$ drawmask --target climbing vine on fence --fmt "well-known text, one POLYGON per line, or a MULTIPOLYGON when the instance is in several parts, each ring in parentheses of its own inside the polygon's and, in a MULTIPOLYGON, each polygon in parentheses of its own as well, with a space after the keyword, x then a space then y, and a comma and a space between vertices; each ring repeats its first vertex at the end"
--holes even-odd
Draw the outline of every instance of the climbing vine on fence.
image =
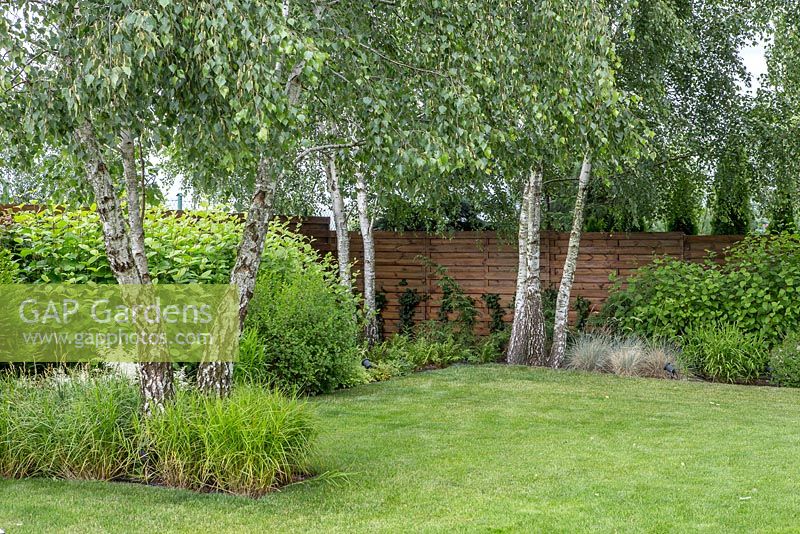
POLYGON ((412 334, 415 322, 414 317, 417 306, 427 297, 422 295, 415 289, 407 287, 408 283, 406 279, 402 279, 398 285, 406 287, 399 299, 399 333, 404 334, 412 334))
POLYGON ((506 312, 500 304, 500 295, 496 293, 484 293, 480 297, 486 304, 490 319, 489 329, 491 333, 496 333, 505 330, 506 326, 504 319, 506 312))

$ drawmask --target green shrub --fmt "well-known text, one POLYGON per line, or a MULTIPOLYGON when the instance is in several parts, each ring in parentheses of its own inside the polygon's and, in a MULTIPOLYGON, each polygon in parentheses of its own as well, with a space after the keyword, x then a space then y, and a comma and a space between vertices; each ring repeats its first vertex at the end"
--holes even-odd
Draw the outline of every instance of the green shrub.
POLYGON ((779 343, 785 332, 800 329, 800 309, 795 305, 800 289, 800 237, 784 234, 777 236, 755 236, 747 238, 730 249, 722 266, 711 263, 695 264, 673 259, 660 259, 638 270, 636 274, 627 280, 627 287, 619 280, 602 310, 600 319, 621 332, 632 332, 647 337, 672 337, 681 335, 690 327, 710 326, 719 322, 734 323, 745 332, 760 335, 768 348, 779 343))
POLYGON ((175 400, 164 411, 140 423, 141 434, 145 437, 152 458, 148 460, 153 478, 170 486, 202 491, 212 490, 246 495, 256 497, 307 474, 309 461, 317 431, 315 420, 306 404, 277 392, 267 392, 257 387, 237 386, 229 397, 223 399, 202 395, 194 391, 179 391, 175 400))
POLYGON ((510 337, 510 329, 506 328, 494 332, 479 340, 471 355, 466 359, 470 363, 482 364, 498 362, 504 360, 510 337))
POLYGON ((691 326, 681 339, 682 361, 685 366, 701 376, 711 380, 732 383, 753 381, 765 373, 767 365, 767 354, 763 340, 759 334, 747 333, 736 325, 728 323, 716 323, 711 325, 691 326))
MULTIPOLYGON (((442 368, 458 362, 484 363, 478 359, 484 357, 492 361, 497 361, 493 346, 485 346, 485 355, 475 351, 473 336, 462 334, 457 326, 450 323, 441 323, 436 320, 419 324, 413 336, 399 334, 375 346, 369 354, 369 359, 376 367, 370 371, 370 379, 379 380, 428 368, 442 368)), ((498 336, 491 343, 496 345, 502 342, 502 337, 498 336)))
POLYGON ((49 477, 106 480, 130 476, 137 460, 134 433, 135 420, 139 411, 139 396, 136 386, 128 380, 111 376, 53 375, 46 378, 32 379, 6 377, 0 380, 0 476, 13 477, 49 477))
POLYGON ((0 285, 5 284, 11 284, 16 282, 19 274, 19 267, 13 259, 10 251, 6 249, 0 249, 0 285))
MULTIPOLYGON (((87 283, 116 283, 105 253, 99 216, 94 209, 63 211, 52 207, 39 212, 21 211, 14 214, 12 224, 3 227, 3 239, 11 244, 12 257, 20 266, 20 282, 31 283, 87 283)), ((151 209, 147 213, 144 223, 149 266, 154 279, 163 283, 228 283, 241 231, 241 221, 223 212, 195 212, 190 216, 179 217, 159 209, 151 209)))
POLYGON ((702 265, 669 258, 655 260, 652 264, 641 268, 627 280, 627 286, 622 286, 622 280, 617 281, 601 311, 600 319, 622 333, 633 333, 648 337, 674 337, 683 333, 685 327, 696 322, 713 322, 721 317, 724 306, 720 296, 721 273, 702 265))
POLYGON ((800 334, 796 333, 792 333, 786 337, 782 343, 774 348, 771 353, 769 364, 772 381, 778 385, 788 387, 800 387, 800 334))
POLYGON ((268 235, 265 254, 246 322, 247 332, 243 340, 240 361, 235 367, 236 380, 270 384, 280 388, 314 394, 365 382, 366 376, 360 363, 362 356, 359 340, 362 329, 358 303, 355 297, 338 283, 335 269, 328 258, 321 260, 307 240, 280 227, 273 226, 273 231, 268 235))

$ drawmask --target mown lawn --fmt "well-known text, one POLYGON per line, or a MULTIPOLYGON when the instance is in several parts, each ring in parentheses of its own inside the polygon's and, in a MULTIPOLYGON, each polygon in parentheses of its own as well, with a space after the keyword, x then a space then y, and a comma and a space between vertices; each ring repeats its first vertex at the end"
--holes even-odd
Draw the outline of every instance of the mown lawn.
POLYGON ((450 368, 357 388, 314 399, 322 423, 319 466, 347 476, 329 476, 295 485, 257 501, 222 495, 207 495, 127 484, 50 481, 0 481, 0 528, 11 534, 19 532, 203 532, 526 531, 787 532, 800 530, 800 390, 715 385, 693 382, 661 381, 500 366, 450 368))

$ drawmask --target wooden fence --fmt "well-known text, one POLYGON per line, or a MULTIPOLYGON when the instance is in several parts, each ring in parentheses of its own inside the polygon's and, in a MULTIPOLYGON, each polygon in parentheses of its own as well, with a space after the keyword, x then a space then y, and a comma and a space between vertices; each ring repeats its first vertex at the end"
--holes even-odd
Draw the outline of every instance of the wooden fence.
MULTIPOLYGON (((493 232, 455 232, 448 236, 414 232, 400 233, 375 231, 376 265, 376 289, 386 293, 387 303, 383 313, 387 333, 397 332, 399 317, 399 297, 408 287, 427 297, 416 309, 415 321, 436 319, 442 295, 433 269, 425 264, 423 257, 446 268, 449 275, 458 282, 467 294, 474 298, 478 312, 477 333, 488 333, 489 315, 481 296, 488 293, 500 294, 502 306, 508 310, 505 319, 510 322, 512 315, 510 305, 514 298, 517 263, 516 244, 500 238, 493 232)), ((626 278, 638 267, 652 261, 654 257, 664 255, 692 261, 702 261, 713 251, 721 262, 725 249, 740 240, 743 236, 687 236, 681 233, 585 233, 582 238, 572 295, 573 304, 578 295, 590 301, 593 311, 599 310, 611 286, 610 275, 626 278)), ((543 232, 541 247, 541 276, 545 289, 559 285, 569 238, 569 233, 543 232)), ((336 252, 336 236, 327 217, 309 217, 301 220, 289 219, 292 223, 301 222, 300 232, 312 238, 314 247, 321 253, 336 252)), ((355 232, 350 234, 352 259, 359 272, 364 257, 361 236, 355 232)), ((21 206, 0 206, 0 212, 42 209, 36 205, 21 206)), ((576 314, 571 310, 569 319, 574 320, 576 314)), ((358 283, 361 287, 363 282, 359 276, 358 283)), ((184 212, 173 212, 179 217, 184 212)))
MULTIPOLYGON (((449 275, 459 283, 467 294, 474 298, 478 312, 478 333, 487 333, 490 318, 485 304, 481 299, 481 294, 496 293, 500 295, 501 305, 508 309, 506 320, 511 321, 517 266, 516 244, 500 238, 493 232, 456 232, 448 236, 420 233, 375 232, 376 288, 385 292, 387 303, 383 313, 387 333, 397 332, 399 317, 399 296, 409 287, 429 297, 418 305, 415 316, 416 321, 436 318, 441 300, 441 294, 435 274, 421 259, 426 258, 446 268, 449 275)), ((572 294, 573 303, 578 296, 588 299, 594 312, 599 310, 612 284, 609 279, 612 274, 623 278, 630 275, 636 268, 652 261, 655 257, 664 255, 694 261, 702 261, 712 252, 719 255, 720 261, 726 248, 740 240, 742 236, 687 236, 681 233, 584 233, 582 240, 572 294)), ((544 287, 558 287, 569 240, 569 233, 544 232, 542 237, 541 274, 544 287)), ((328 218, 314 217, 305 220, 301 232, 313 238, 316 250, 335 254, 336 242, 335 232, 329 231, 328 218)), ((351 255, 357 271, 362 269, 362 242, 358 233, 351 233, 351 255)), ((570 318, 574 321, 575 313, 571 310, 570 318)))

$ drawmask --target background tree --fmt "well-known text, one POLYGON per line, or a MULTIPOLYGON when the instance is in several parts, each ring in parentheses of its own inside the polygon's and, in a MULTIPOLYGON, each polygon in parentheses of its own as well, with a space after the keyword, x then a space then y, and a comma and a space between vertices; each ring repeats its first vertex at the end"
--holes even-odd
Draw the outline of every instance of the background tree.
POLYGON ((752 172, 748 159, 746 149, 740 141, 731 140, 718 162, 714 182, 714 217, 712 221, 712 230, 715 234, 732 235, 740 235, 745 234, 749 231, 752 214, 750 203, 750 179, 752 172))

